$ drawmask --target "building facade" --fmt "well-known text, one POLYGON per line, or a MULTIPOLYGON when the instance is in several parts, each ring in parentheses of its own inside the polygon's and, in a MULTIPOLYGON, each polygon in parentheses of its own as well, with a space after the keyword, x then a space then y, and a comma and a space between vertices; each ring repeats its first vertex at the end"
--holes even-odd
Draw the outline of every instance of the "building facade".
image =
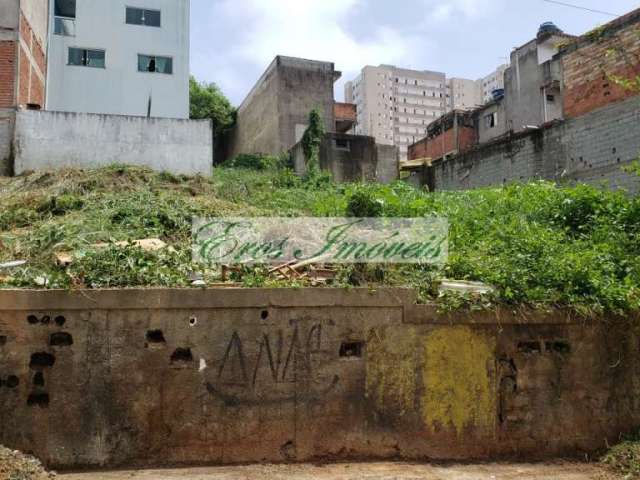
POLYGON ((484 103, 480 86, 478 82, 473 80, 460 78, 450 78, 447 82, 447 88, 448 110, 471 110, 476 108, 484 103))
POLYGON ((509 65, 505 64, 499 66, 496 70, 483 78, 477 80, 477 85, 480 90, 480 92, 482 103, 487 103, 493 101, 493 91, 505 88, 504 79, 504 74, 509 65))
POLYGON ((15 120, 15 113, 18 108, 40 109, 44 107, 45 98, 47 36, 47 12, 48 0, 1 0, 0 5, 0 175, 11 175, 13 167, 12 156, 12 142, 15 120))
POLYGON ((394 66, 382 65, 378 66, 365 66, 358 77, 345 85, 345 101, 357 105, 357 120, 355 134, 373 136, 378 144, 398 146, 401 160, 406 160, 409 146, 426 135, 428 125, 448 110, 446 77, 444 73, 429 71, 421 71, 398 68, 394 66))
POLYGON ((49 0, 49 51, 48 55, 46 109, 57 111, 176 118, 183 119, 189 117, 189 0, 49 0))

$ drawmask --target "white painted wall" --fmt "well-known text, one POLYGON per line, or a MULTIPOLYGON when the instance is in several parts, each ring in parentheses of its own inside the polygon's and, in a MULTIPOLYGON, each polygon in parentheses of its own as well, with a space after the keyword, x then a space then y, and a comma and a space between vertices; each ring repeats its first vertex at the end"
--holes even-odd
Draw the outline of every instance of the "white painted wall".
POLYGON ((97 168, 116 163, 144 166, 160 171, 191 175, 197 174, 211 175, 213 158, 211 122, 207 120, 200 121, 159 118, 149 118, 26 110, 17 112, 16 116, 14 145, 16 174, 32 170, 53 170, 63 168, 97 168))
POLYGON ((146 116, 150 97, 152 102, 151 117, 189 118, 189 0, 78 0, 75 25, 76 37, 53 35, 54 1, 50 0, 50 9, 48 73, 46 109, 54 111, 77 112, 146 116), (106 69, 68 65, 68 47, 106 49, 106 69), (126 6, 161 10, 161 27, 130 25, 125 23, 126 6), (138 54, 146 54, 173 57, 173 74, 138 72, 138 54))

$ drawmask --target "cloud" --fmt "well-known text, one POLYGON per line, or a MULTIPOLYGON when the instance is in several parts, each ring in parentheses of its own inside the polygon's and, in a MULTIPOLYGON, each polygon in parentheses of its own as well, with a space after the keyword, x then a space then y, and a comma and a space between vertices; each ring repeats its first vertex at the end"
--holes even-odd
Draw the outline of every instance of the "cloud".
POLYGON ((424 40, 385 25, 378 25, 369 30, 366 36, 359 37, 349 30, 347 21, 354 18, 358 9, 367 7, 367 0, 222 0, 215 3, 213 16, 217 22, 235 26, 234 37, 222 51, 222 56, 235 63, 242 62, 263 70, 277 54, 334 62, 337 69, 343 71, 343 79, 352 79, 366 64, 395 63, 405 58, 420 44, 422 49, 428 44, 424 40))
POLYGON ((428 12, 428 20, 439 22, 448 21, 460 17, 471 19, 475 19, 487 15, 494 10, 499 2, 496 0, 449 0, 445 1, 439 0, 423 0, 424 9, 428 12))

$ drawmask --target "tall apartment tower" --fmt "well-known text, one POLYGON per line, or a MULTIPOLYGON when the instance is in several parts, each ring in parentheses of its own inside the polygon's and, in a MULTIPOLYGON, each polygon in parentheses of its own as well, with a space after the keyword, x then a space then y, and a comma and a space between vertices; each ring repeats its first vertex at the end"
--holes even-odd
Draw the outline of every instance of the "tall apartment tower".
POLYGON ((499 66, 497 69, 483 78, 476 80, 481 91, 482 103, 490 102, 493 98, 493 91, 496 90, 505 88, 504 77, 505 72, 509 65, 505 64, 499 66))
POLYGON ((473 80, 460 78, 450 78, 447 82, 447 88, 448 110, 472 110, 483 104, 482 93, 478 82, 473 80))
POLYGON ((49 50, 48 59, 46 109, 58 111, 177 118, 189 118, 189 0, 49 0, 49 50))
POLYGON ((401 160, 406 160, 409 146, 426 135, 428 125, 447 111, 447 90, 445 74, 439 72, 408 70, 386 65, 366 66, 358 77, 345 85, 345 100, 350 103, 355 103, 357 107, 357 122, 355 128, 355 134, 373 136, 379 144, 393 145, 398 146, 401 160))

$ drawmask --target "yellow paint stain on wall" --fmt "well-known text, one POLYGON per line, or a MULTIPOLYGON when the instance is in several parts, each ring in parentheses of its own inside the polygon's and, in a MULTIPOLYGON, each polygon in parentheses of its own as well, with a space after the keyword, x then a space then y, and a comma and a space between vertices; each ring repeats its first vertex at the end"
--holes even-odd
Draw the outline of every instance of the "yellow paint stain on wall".
POLYGON ((416 393, 416 375, 417 361, 416 350, 417 346, 415 329, 394 329, 381 327, 370 330, 367 340, 366 385, 366 397, 372 400, 377 413, 390 418, 397 418, 416 411, 415 401, 416 393))
POLYGON ((459 436, 468 425, 483 428, 494 427, 496 415, 495 361, 495 340, 477 332, 466 326, 438 328, 427 335, 424 345, 424 365, 423 374, 424 394, 421 401, 423 418, 426 426, 434 429, 440 426, 444 428, 454 427, 459 436))

